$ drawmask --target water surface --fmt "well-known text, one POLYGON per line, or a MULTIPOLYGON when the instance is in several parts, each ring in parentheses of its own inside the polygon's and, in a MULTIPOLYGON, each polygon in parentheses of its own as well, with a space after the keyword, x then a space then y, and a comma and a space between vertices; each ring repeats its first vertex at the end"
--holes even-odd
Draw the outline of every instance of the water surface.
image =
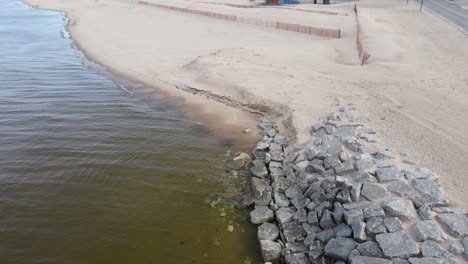
POLYGON ((247 260, 258 262, 254 227, 248 224, 245 215, 220 204, 212 208, 207 204, 215 193, 230 192, 237 180, 224 172, 223 163, 227 149, 208 136, 206 127, 185 121, 176 114, 182 103, 162 93, 104 75, 99 67, 88 62, 67 37, 64 16, 57 12, 32 9, 15 0, 0 0, 0 263, 9 263, 243 263, 247 260), (232 225, 234 232, 226 230, 232 225))

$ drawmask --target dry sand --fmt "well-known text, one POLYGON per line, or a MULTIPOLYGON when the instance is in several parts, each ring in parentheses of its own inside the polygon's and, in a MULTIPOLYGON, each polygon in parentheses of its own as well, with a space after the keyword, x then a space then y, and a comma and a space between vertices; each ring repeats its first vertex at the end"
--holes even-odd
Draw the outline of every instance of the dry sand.
MULTIPOLYGON (((412 154, 410 158, 420 161, 420 165, 430 167, 441 175, 442 187, 454 205, 468 209, 465 189, 468 172, 468 37, 437 17, 425 11, 419 13, 417 5, 403 0, 358 1, 364 48, 371 54, 368 65, 361 67, 357 55, 355 39, 356 30, 352 3, 328 6, 299 5, 299 9, 336 11, 340 15, 328 15, 278 8, 240 8, 182 0, 147 0, 156 3, 314 26, 342 29, 343 39, 331 39, 242 24, 162 9, 121 0, 27 0, 30 4, 41 8, 65 11, 70 20, 69 29, 78 46, 93 60, 108 67, 113 72, 185 98, 188 104, 195 105, 198 110, 192 119, 208 123, 217 135, 227 133, 252 143, 255 134, 242 135, 241 130, 255 127, 255 122, 241 110, 253 112, 268 110, 286 117, 286 127, 294 131, 298 141, 306 140, 311 125, 328 111, 335 111, 334 99, 337 95, 345 103, 369 119, 370 124, 380 135, 383 144, 391 147, 396 151, 406 151, 412 154)), ((249 4, 246 0, 235 4, 249 4)))

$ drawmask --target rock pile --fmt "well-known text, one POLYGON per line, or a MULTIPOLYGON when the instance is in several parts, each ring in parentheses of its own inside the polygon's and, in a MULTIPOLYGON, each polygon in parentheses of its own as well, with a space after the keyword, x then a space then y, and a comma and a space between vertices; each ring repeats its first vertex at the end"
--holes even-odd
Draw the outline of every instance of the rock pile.
POLYGON ((394 154, 388 149, 379 149, 373 130, 366 127, 342 108, 339 113, 332 113, 312 127, 310 140, 303 144, 288 145, 287 141, 265 117, 258 122, 265 135, 255 147, 252 153, 255 158, 251 164, 251 193, 243 199, 242 206, 255 205, 250 214, 252 224, 258 225, 258 237, 262 255, 265 262, 294 264, 321 263, 385 264, 390 263, 455 263, 454 259, 461 260, 463 254, 468 257, 468 211, 451 207, 436 183, 438 177, 428 168, 412 168, 416 161, 406 160, 407 153, 394 154))

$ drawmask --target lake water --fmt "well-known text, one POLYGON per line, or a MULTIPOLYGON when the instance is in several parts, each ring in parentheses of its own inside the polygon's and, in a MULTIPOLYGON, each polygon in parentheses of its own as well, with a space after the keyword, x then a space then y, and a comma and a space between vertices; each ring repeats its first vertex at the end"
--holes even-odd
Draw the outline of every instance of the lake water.
POLYGON ((259 263, 255 228, 248 223, 247 212, 239 212, 222 203, 212 208, 208 203, 213 201, 215 194, 236 193, 239 180, 224 171, 223 163, 228 149, 209 136, 208 129, 202 125, 184 121, 180 112, 182 102, 157 91, 111 77, 102 68, 87 61, 81 53, 75 49, 64 28, 66 21, 61 13, 33 9, 16 0, 0 0, 0 263, 61 263, 224 263, 259 263), (233 226, 233 232, 228 231, 228 226, 233 226))

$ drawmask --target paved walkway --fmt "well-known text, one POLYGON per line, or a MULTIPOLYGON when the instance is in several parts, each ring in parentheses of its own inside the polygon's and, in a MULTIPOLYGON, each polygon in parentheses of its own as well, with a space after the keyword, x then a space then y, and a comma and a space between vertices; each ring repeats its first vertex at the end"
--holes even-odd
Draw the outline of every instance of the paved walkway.
MULTIPOLYGON (((456 3, 445 0, 424 0, 423 8, 427 8, 443 17, 461 28, 468 34, 468 10, 464 9, 459 2, 456 3)), ((421 0, 416 0, 417 4, 421 2, 421 0)))

